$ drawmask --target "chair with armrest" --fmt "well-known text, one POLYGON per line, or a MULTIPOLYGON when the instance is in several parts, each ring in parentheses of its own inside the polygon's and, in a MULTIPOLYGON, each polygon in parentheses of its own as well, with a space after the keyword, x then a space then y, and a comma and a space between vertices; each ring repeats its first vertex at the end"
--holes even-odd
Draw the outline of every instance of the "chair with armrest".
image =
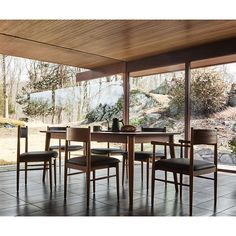
MULTIPOLYGON (((154 200, 155 180, 165 181, 162 179, 155 178, 155 174, 156 170, 167 171, 180 174, 180 183, 178 183, 180 186, 180 193, 182 196, 182 186, 189 186, 189 215, 192 216, 193 192, 193 177, 200 177, 206 179, 214 180, 214 206, 216 206, 217 198, 217 130, 213 129, 195 129, 191 128, 191 141, 183 141, 179 144, 175 144, 158 142, 152 142, 153 146, 153 152, 155 152, 156 145, 167 145, 173 148, 180 147, 180 158, 163 159, 156 161, 153 158, 152 175, 152 184, 151 203, 153 208, 154 200), (214 150, 214 163, 202 160, 194 160, 194 150, 197 145, 208 145, 213 146, 214 150), (183 184, 182 182, 182 175, 189 175, 189 184, 183 184), (183 155, 183 147, 190 149, 190 155, 188 156, 183 155), (203 175, 214 173, 214 177, 209 177, 203 175)), ((166 181, 169 183, 175 183, 170 181, 166 181)), ((185 153, 188 154, 188 152, 185 153)))
POLYGON ((90 127, 88 128, 67 128, 66 136, 65 159, 65 163, 64 186, 64 198, 66 198, 67 192, 67 177, 76 173, 68 173, 68 169, 74 169, 86 174, 87 198, 87 207, 89 207, 90 183, 91 180, 93 183, 93 191, 95 194, 95 181, 98 180, 114 177, 116 177, 117 193, 117 197, 119 202, 119 160, 113 157, 107 158, 107 156, 95 155, 91 155, 91 138, 90 127), (70 140, 71 141, 84 143, 84 154, 76 157, 68 158, 69 152, 68 148, 70 140), (107 176, 96 178, 95 174, 96 170, 105 169, 110 168, 116 168, 116 174, 114 175, 107 176), (90 177, 91 171, 93 174, 93 178, 90 177))
POLYGON ((16 178, 17 186, 17 194, 19 191, 19 185, 20 171, 24 170, 25 174, 25 185, 27 185, 27 171, 32 170, 44 170, 45 172, 45 168, 48 164, 50 183, 50 191, 52 191, 52 161, 54 161, 54 175, 55 185, 56 183, 56 160, 58 153, 55 151, 28 151, 28 126, 24 127, 18 126, 17 143, 17 165, 16 163, 17 168, 16 172, 17 172, 16 178), (21 153, 21 139, 24 139, 25 146, 24 151, 26 152, 21 153), (20 162, 25 164, 25 168, 20 170, 20 162), (33 168, 28 168, 29 166, 33 168), (32 163, 33 164, 28 164, 28 163, 32 163))
MULTIPOLYGON (((137 161, 141 162, 141 180, 143 183, 143 163, 146 162, 146 166, 147 190, 149 187, 149 164, 151 159, 153 155, 153 152, 151 151, 144 151, 144 145, 145 144, 141 143, 141 150, 139 151, 135 151, 135 161, 137 161)), ((166 127, 155 127, 151 128, 147 127, 148 128, 142 127, 141 130, 143 132, 166 132, 166 127)), ((122 177, 122 185, 124 184, 125 166, 127 166, 127 153, 126 151, 123 155, 122 177)), ((163 151, 155 153, 155 158, 158 159, 165 159, 166 157, 166 146, 164 146, 163 151)))

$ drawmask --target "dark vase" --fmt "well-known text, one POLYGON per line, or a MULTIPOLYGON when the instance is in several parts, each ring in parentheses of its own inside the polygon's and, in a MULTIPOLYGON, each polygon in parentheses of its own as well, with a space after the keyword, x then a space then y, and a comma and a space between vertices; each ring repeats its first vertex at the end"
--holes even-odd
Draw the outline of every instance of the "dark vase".
POLYGON ((119 120, 118 118, 113 118, 112 125, 112 131, 115 132, 119 132, 120 131, 119 120))

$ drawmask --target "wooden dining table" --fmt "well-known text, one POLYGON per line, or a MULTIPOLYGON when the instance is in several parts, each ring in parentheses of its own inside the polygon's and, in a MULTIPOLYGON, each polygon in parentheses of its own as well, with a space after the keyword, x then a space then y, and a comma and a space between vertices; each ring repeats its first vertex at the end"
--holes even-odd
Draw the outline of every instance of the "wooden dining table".
MULTIPOLYGON (((134 171, 135 143, 149 143, 152 141, 157 141, 173 143, 174 141, 174 135, 180 134, 176 132, 143 132, 139 131, 133 132, 121 132, 99 131, 93 132, 91 132, 91 141, 104 142, 121 143, 127 145, 128 157, 128 178, 129 200, 129 206, 131 210, 133 207, 133 203, 134 181, 134 171)), ((45 150, 49 150, 50 142, 51 139, 66 139, 66 131, 58 130, 49 130, 45 131, 40 131, 46 133, 45 150)), ((170 145, 170 154, 171 158, 175 158, 175 154, 174 147, 170 145)), ((177 176, 178 175, 174 174, 175 187, 178 192, 177 176)))

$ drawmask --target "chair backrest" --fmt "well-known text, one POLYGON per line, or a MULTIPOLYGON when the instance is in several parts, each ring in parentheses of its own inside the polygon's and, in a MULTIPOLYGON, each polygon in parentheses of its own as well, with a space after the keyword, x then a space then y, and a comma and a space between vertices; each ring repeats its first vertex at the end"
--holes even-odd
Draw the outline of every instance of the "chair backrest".
POLYGON ((28 128, 27 126, 25 127, 18 126, 17 139, 17 157, 18 159, 21 151, 21 140, 22 138, 25 139, 25 152, 28 152, 28 128))
POLYGON ((206 144, 207 145, 213 145, 217 144, 217 130, 215 129, 197 129, 191 128, 191 143, 194 145, 206 144))
POLYGON ((69 126, 66 130, 66 140, 69 141, 86 142, 90 142, 91 140, 90 127, 88 128, 84 128, 70 127, 69 129, 69 126))
POLYGON ((64 130, 65 132, 67 127, 65 126, 57 126, 59 127, 52 126, 48 126, 47 129, 50 130, 57 131, 58 130, 62 130, 63 131, 64 130))
POLYGON ((68 158, 68 149, 69 143, 70 141, 79 142, 83 142, 84 150, 84 155, 86 158, 87 168, 90 168, 91 166, 91 148, 90 150, 91 144, 91 138, 90 127, 86 128, 70 127, 69 126, 66 130, 66 142, 65 159, 67 162, 68 158))
POLYGON ((145 127, 141 127, 141 131, 144 132, 166 132, 166 127, 151 127, 153 128, 145 127))
POLYGON ((197 129, 191 128, 191 142, 190 158, 192 163, 193 159, 194 153, 193 155, 194 150, 193 150, 195 145, 212 145, 214 148, 214 164, 217 165, 217 141, 218 143, 217 130, 215 129, 197 129))

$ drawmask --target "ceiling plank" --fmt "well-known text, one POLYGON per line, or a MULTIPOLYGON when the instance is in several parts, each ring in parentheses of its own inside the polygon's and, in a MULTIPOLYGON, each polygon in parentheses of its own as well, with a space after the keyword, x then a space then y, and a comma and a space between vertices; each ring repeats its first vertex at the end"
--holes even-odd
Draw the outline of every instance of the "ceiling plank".
POLYGON ((107 64, 113 64, 119 61, 113 59, 102 56, 79 51, 75 49, 71 48, 67 48, 38 41, 31 40, 9 35, 4 34, 0 32, 0 53, 2 54, 20 57, 48 62, 66 65, 89 69, 107 64))

